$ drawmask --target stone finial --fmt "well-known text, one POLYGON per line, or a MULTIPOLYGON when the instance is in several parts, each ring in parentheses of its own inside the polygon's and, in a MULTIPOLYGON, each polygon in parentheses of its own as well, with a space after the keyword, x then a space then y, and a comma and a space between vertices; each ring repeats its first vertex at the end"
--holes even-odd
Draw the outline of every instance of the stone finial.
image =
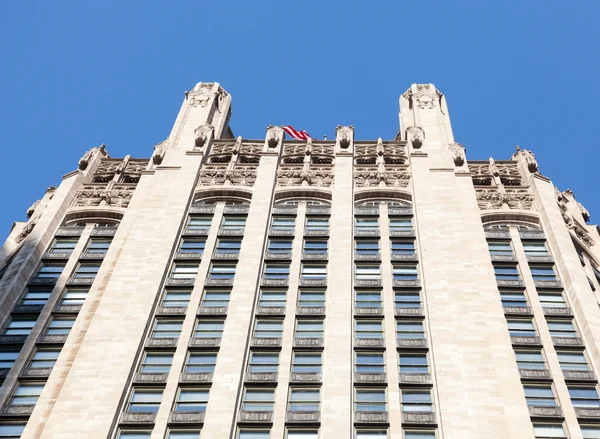
POLYGON ((449 145, 449 149, 453 155, 453 159, 455 166, 459 167, 463 166, 466 162, 466 158, 465 149, 463 145, 456 142, 454 142, 449 145))
POLYGON ((78 166, 79 170, 84 171, 88 166, 90 161, 91 161, 94 149, 93 147, 92 149, 88 150, 81 158, 78 163, 78 166))
POLYGON ((523 149, 522 150, 518 144, 516 147, 516 151, 510 159, 516 159, 519 154, 523 157, 527 166, 528 170, 532 173, 539 173, 538 164, 536 160, 535 155, 529 150, 523 149))
POLYGON ((336 128, 336 142, 341 150, 349 150, 353 149, 354 135, 354 128, 352 125, 348 126, 344 126, 338 125, 336 128))
POLYGON ((492 175, 496 177, 499 176, 500 172, 496 164, 495 165, 495 160, 491 157, 487 160, 489 160, 489 170, 492 175))
POLYGON ((309 137, 307 140, 307 144, 305 148, 305 155, 309 156, 310 155, 312 154, 313 144, 313 139, 309 137))
POLYGON ((40 202, 40 200, 38 199, 27 209, 26 214, 27 218, 31 218, 40 202))
POLYGON ((208 138, 211 136, 214 131, 214 127, 209 123, 198 126, 194 131, 195 139, 195 147, 200 148, 204 147, 208 138))
POLYGON ((239 153, 241 150, 243 140, 242 136, 238 136, 236 139, 236 141, 232 151, 233 154, 239 154, 239 153))
POLYGON ((377 142, 376 151, 378 156, 383 156, 384 152, 383 142, 381 137, 380 136, 377 140, 377 142))
POLYGON ((269 125, 266 132, 266 137, 267 147, 270 149, 274 149, 282 142, 284 131, 282 127, 275 126, 269 125))
POLYGON ((167 149, 168 149, 169 145, 170 144, 169 139, 165 139, 165 140, 154 146, 154 152, 152 156, 152 160, 155 165, 160 165, 162 162, 167 149))
POLYGON ((413 149, 420 149, 424 142, 425 134, 424 130, 420 127, 415 125, 412 125, 406 129, 406 140, 412 145, 413 149))
POLYGON ((583 218, 586 222, 589 221, 590 217, 589 211, 579 202, 576 202, 576 204, 579 209, 581 213, 583 218))

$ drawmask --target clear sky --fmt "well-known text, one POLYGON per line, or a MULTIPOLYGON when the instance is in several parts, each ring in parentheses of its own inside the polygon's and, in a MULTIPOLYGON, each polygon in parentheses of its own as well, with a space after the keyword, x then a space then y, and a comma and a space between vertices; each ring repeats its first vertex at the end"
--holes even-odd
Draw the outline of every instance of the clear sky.
POLYGON ((1 184, 0 241, 6 236, 14 220, 25 220, 25 211, 52 184, 59 185, 62 175, 75 169, 83 152, 104 142, 112 157, 150 157, 154 145, 167 137, 186 91, 200 81, 220 83, 233 97, 232 131, 246 138, 264 138, 265 126, 287 124, 309 131, 314 137, 333 136, 337 124, 353 124, 357 139, 393 138, 398 130, 398 97, 413 83, 434 83, 447 97, 456 140, 466 146, 469 159, 509 159, 517 144, 535 152, 540 168, 562 190, 569 187, 592 214, 591 223, 600 222, 600 202, 597 197, 599 141, 595 132, 600 114, 600 93, 596 84, 600 75, 600 2, 596 0, 557 1, 553 0, 335 1, 178 1, 6 0, 0 2, 0 72, 1 184))

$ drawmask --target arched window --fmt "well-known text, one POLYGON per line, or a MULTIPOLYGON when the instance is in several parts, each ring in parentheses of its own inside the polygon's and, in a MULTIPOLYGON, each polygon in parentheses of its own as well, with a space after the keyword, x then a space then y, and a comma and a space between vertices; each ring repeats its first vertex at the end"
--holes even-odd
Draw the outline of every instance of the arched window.
POLYGON ((291 198, 279 200, 275 203, 275 207, 281 207, 286 206, 290 207, 294 206, 298 206, 298 204, 304 202, 308 206, 314 206, 329 207, 330 203, 324 200, 313 199, 305 198, 291 198))

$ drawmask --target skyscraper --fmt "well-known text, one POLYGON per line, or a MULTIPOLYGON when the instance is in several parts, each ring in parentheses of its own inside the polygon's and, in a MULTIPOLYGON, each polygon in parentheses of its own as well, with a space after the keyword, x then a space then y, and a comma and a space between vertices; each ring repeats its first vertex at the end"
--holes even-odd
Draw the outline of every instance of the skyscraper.
POLYGON ((467 439, 600 438, 600 404, 596 371, 600 366, 600 238, 597 228, 586 224, 590 215, 569 190, 561 192, 542 174, 532 152, 518 148, 509 160, 471 161, 453 137, 446 99, 432 84, 412 85, 400 98, 400 130, 394 140, 355 140, 353 126, 337 126, 335 140, 289 141, 280 127, 268 126, 264 140, 236 139, 230 127, 231 97, 218 83, 199 83, 187 94, 169 137, 155 147, 151 158, 111 158, 103 146, 86 151, 77 166, 28 210, 28 221, 16 223, 0 252, 0 377, 0 438, 241 439, 467 439))

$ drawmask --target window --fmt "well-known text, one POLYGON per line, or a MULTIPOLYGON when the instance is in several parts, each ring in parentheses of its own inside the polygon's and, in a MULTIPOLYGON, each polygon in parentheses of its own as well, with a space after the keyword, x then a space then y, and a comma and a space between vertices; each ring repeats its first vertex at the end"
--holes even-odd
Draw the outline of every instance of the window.
POLYGON ((381 269, 379 265, 355 265, 355 276, 357 280, 381 280, 381 269))
POLYGON ((30 369, 49 368, 53 368, 56 362, 61 351, 60 349, 38 349, 33 356, 30 361, 28 367, 30 369))
POLYGON ((196 230, 209 229, 212 221, 212 217, 208 216, 191 216, 188 223, 187 230, 196 230))
POLYGON ((583 386, 568 386, 569 396, 570 394, 571 401, 574 407, 593 408, 600 408, 600 398, 598 392, 596 388, 591 386, 587 387, 583 386))
POLYGON ((218 239, 215 251, 217 253, 234 253, 238 254, 240 252, 241 244, 241 239, 218 239))
POLYGON ((246 222, 246 217, 242 217, 224 216, 221 228, 224 230, 244 230, 246 222))
POLYGON ((289 275, 289 264, 278 264, 266 263, 264 271, 264 279, 288 279, 289 275))
POLYGON ((12 424, 0 424, 0 439, 16 439, 20 438, 25 428, 25 424, 16 424, 10 423, 12 424))
POLYGON ((553 282, 557 281, 556 275, 552 266, 534 265, 530 265, 531 273, 534 281, 549 281, 553 282))
POLYGON ((290 389, 288 408, 289 412, 315 412, 320 410, 320 389, 295 388, 290 389))
POLYGON ((173 358, 173 353, 163 352, 145 352, 140 368, 140 372, 147 373, 168 373, 172 364, 173 358))
POLYGON ((78 265, 76 270, 73 275, 76 278, 95 278, 101 266, 101 262, 83 262, 78 265))
POLYGON ((362 308, 378 308, 382 306, 381 297, 381 292, 376 290, 372 291, 364 290, 366 291, 355 291, 355 306, 362 308))
POLYGON ((0 352, 0 369, 10 369, 13 365, 18 356, 20 351, 15 349, 2 349, 0 352))
POLYGON ((76 318, 53 318, 49 324, 46 329, 45 334, 50 335, 65 335, 69 334, 75 322, 76 318))
POLYGON ((270 439, 270 430, 266 429, 253 429, 241 428, 238 433, 237 439, 270 439))
POLYGON ((402 389, 401 398, 403 412, 433 412, 433 404, 430 390, 424 390, 402 389))
POLYGON ((295 217, 273 217, 271 223, 271 228, 274 230, 294 230, 295 224, 295 217))
POLYGON ((298 320, 296 324, 296 328, 295 335, 296 338, 323 338, 323 320, 298 320))
POLYGON ((250 352, 250 357, 248 369, 250 373, 277 373, 278 369, 279 361, 279 352, 250 352))
POLYGON ((365 230, 374 231, 378 231, 379 227, 379 221, 377 217, 355 217, 355 225, 356 229, 361 231, 365 230))
POLYGON ((61 306, 81 306, 86 299, 89 292, 89 288, 66 288, 62 296, 60 303, 61 306))
POLYGON ((156 319, 152 333, 152 338, 178 338, 180 334, 183 322, 183 319, 156 319))
POLYGON ((414 241, 407 241, 391 240, 391 253, 395 255, 415 255, 415 246, 414 241))
POLYGON ((416 265, 393 265, 393 279, 396 281, 413 281, 418 279, 418 273, 416 265))
POLYGON ((189 303, 191 295, 191 290, 177 289, 173 289, 169 288, 164 290, 165 291, 161 305, 165 307, 187 307, 189 303))
POLYGON ((512 249, 510 240, 488 240, 488 248, 491 255, 507 255, 509 256, 513 254, 513 250, 512 249))
POLYGON ((494 265, 495 276, 498 281, 520 281, 520 276, 518 271, 517 266, 494 265))
POLYGON ((274 239, 270 239, 268 246, 268 251, 272 253, 288 253, 292 251, 292 240, 274 239))
POLYGON ((201 306, 206 308, 219 307, 227 307, 229 303, 230 297, 230 290, 226 289, 205 289, 204 292, 201 304, 201 306))
POLYGON ((25 294, 21 302, 21 305, 45 305, 51 294, 51 290, 37 290, 29 289, 25 294))
POLYGON ((359 373, 384 373, 384 368, 385 362, 383 353, 377 352, 357 352, 355 358, 355 371, 359 373))
POLYGON ((356 439, 385 439, 389 436, 387 430, 357 430, 356 433, 356 439))
POLYGON ((180 388, 178 394, 174 409, 175 412, 205 412, 207 403, 209 391, 204 389, 196 389, 180 388))
POLYGON ((504 291, 499 292, 501 296, 501 300, 503 307, 527 307, 528 305, 527 300, 523 292, 519 291, 510 291, 512 292, 504 291))
POLYGON ((158 411, 162 397, 163 391, 162 389, 146 389, 134 388, 130 397, 127 411, 133 413, 154 413, 158 411))
POLYGON ((299 430, 293 429, 288 429, 287 434, 287 439, 318 439, 318 430, 314 429, 303 429, 299 430))
POLYGON ((550 424, 534 423, 533 426, 536 439, 553 439, 555 438, 562 439, 567 437, 563 428, 561 424, 550 424))
POLYGON ((104 255, 106 254, 111 244, 112 240, 107 238, 91 238, 89 241, 85 251, 87 254, 104 255))
POLYGON ((151 435, 151 431, 131 430, 123 430, 119 432, 119 434, 118 439, 150 439, 151 435))
POLYGON ((359 339, 379 339, 383 338, 383 324, 382 320, 360 320, 355 322, 355 337, 359 339))
POLYGON ((326 254, 328 249, 328 242, 325 240, 305 240, 304 243, 304 250, 303 248, 304 253, 313 254, 326 254))
POLYGON ((298 307, 323 307, 325 304, 325 291, 313 290, 302 290, 302 288, 299 292, 298 307))
POLYGON ((200 439, 200 430, 170 430, 166 439, 200 439))
POLYGON ((410 374, 417 373, 422 374, 429 373, 428 362, 426 353, 419 353, 411 354, 399 353, 399 372, 403 374, 410 374))
POLYGON ((190 352, 188 355, 184 370, 188 373, 213 373, 216 365, 217 353, 208 353, 190 352))
POLYGON ((377 255, 379 252, 379 240, 355 240, 355 248, 356 254, 361 255, 377 255))
POLYGON ((386 412, 386 398, 384 389, 356 389, 355 400, 355 411, 378 412, 386 412))
POLYGON ((419 291, 401 290, 395 290, 395 308, 420 308, 421 304, 419 291))
POLYGON ((205 246, 206 240, 204 239, 198 239, 184 238, 181 242, 179 250, 179 253, 187 253, 185 254, 194 253, 201 253, 205 250, 205 246))
POLYGON ((404 431, 404 439, 435 439, 436 437, 435 431, 430 431, 432 430, 427 431, 405 430, 404 431))
POLYGON ((17 387, 14 392, 11 398, 9 405, 13 406, 22 405, 35 405, 37 402, 42 391, 44 387, 44 383, 27 383, 19 382, 17 387))
POLYGON ((264 319, 260 319, 255 322, 254 336, 258 338, 281 338, 283 329, 283 324, 282 320, 264 319))
POLYGON ((316 373, 321 372, 322 360, 322 356, 321 352, 313 352, 293 351, 292 370, 293 372, 316 373))
POLYGON ((194 338, 221 338, 222 336, 224 325, 224 320, 199 320, 196 325, 196 328, 194 334, 194 338))
POLYGON ((13 317, 10 322, 8 326, 4 329, 3 335, 28 335, 33 328, 36 322, 36 318, 26 317, 13 317))
POLYGON ((521 337, 532 337, 536 336, 535 328, 532 319, 525 320, 519 319, 508 319, 507 322, 510 336, 521 337))
POLYGON ((524 385, 524 389, 527 403, 530 406, 541 406, 552 407, 556 406, 556 402, 551 385, 524 385))
POLYGON ((555 320, 551 320, 547 322, 551 337, 565 337, 572 338, 577 337, 577 332, 572 322, 571 321, 555 320))
POLYGON ((557 351, 558 359, 562 370, 571 370, 586 371, 590 370, 589 366, 584 353, 568 351, 557 351))
POLYGON ((546 369, 545 361, 541 350, 516 350, 515 353, 516 357, 517 365, 519 369, 531 369, 542 370, 546 369))
POLYGON ((581 430, 583 439, 595 439, 600 438, 600 426, 581 426, 581 430))
POLYGON ((301 278, 309 280, 319 280, 326 279, 327 275, 327 266, 324 264, 302 264, 301 278))
POLYGON ((425 337, 424 329, 422 321, 398 321, 396 324, 397 328, 396 333, 397 338, 404 339, 424 339, 425 337))
POLYGON ((538 294, 539 299, 543 308, 563 308, 568 307, 564 299, 562 292, 543 292, 539 291, 538 294))
POLYGON ((532 241, 528 240, 523 242, 523 247, 527 256, 548 256, 548 251, 544 241, 532 241))
POLYGON ((405 232, 411 232, 413 228, 412 221, 410 217, 389 217, 389 225, 390 231, 405 232))
POLYGON ((286 301, 286 291, 282 290, 261 290, 259 300, 259 306, 264 307, 285 307, 286 301))
POLYGON ((325 231, 329 229, 329 218, 325 217, 307 217, 306 220, 306 225, 305 229, 308 230, 323 230, 325 231))
POLYGON ((74 249, 79 239, 77 238, 56 238, 49 251, 49 253, 56 254, 70 254, 74 249))
POLYGON ((43 263, 35 276, 35 279, 42 279, 51 281, 58 279, 62 272, 64 268, 65 264, 63 263, 43 263))
POLYGON ((236 263, 214 263, 211 265, 211 269, 209 273, 209 278, 214 279, 233 279, 235 275, 236 269, 236 263))
POLYGON ((250 389, 246 388, 244 392, 242 404, 242 409, 248 411, 272 411, 274 402, 274 389, 250 389))
POLYGON ((170 277, 173 279, 195 279, 198 273, 198 264, 180 263, 175 263, 172 268, 172 272, 170 277))

